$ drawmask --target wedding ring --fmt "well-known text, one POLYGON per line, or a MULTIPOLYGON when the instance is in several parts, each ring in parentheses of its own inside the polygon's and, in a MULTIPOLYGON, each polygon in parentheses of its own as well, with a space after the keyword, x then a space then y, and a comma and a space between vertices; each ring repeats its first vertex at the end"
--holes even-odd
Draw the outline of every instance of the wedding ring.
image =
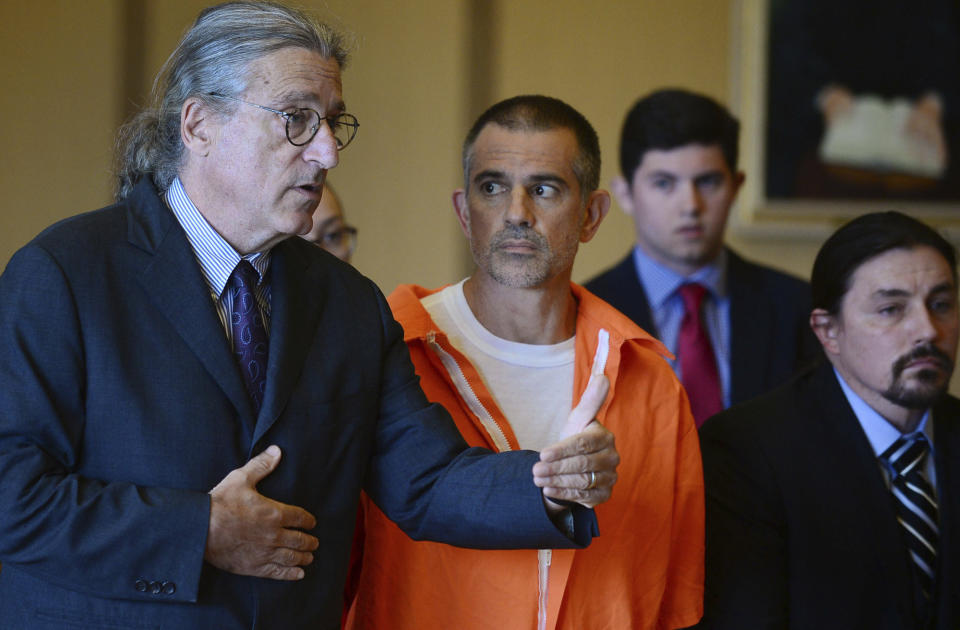
POLYGON ((596 486, 596 475, 594 471, 590 471, 590 481, 586 488, 584 489, 589 490, 594 489, 596 486))

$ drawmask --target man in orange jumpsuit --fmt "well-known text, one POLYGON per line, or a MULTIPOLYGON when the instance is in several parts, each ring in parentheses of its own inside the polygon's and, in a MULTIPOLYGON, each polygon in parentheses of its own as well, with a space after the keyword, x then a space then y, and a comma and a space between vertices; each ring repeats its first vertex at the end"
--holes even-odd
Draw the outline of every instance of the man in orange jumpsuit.
MULTIPOLYGON (((685 393, 664 358, 666 349, 622 314, 569 280, 579 243, 590 241, 610 207, 609 194, 598 189, 600 155, 597 135, 584 117, 562 101, 542 96, 520 96, 494 105, 476 121, 463 146, 465 185, 453 194, 453 204, 478 266, 474 274, 461 283, 433 291, 410 285, 401 286, 389 297, 427 396, 448 408, 468 444, 500 451, 522 448, 537 450, 578 430, 564 421, 593 374, 605 373, 610 383, 609 395, 596 418, 614 434, 621 459, 618 484, 611 500, 596 508, 602 534, 585 550, 479 551, 411 540, 365 498, 346 623, 348 628, 571 629, 677 628, 695 624, 702 612, 703 546, 703 487, 698 439, 685 393)), ((584 475, 585 489, 599 483, 596 475, 584 475)))

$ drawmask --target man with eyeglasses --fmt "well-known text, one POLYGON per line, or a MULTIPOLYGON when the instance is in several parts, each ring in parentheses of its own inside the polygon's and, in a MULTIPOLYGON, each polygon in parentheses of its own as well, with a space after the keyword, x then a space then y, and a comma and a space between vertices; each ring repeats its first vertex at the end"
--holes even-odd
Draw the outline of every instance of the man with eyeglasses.
POLYGON ((340 198, 328 181, 325 181, 323 193, 321 200, 313 214, 313 226, 309 232, 301 237, 329 252, 342 260, 349 263, 357 243, 357 228, 346 223, 342 204, 340 198))
MULTIPOLYGON (((52 226, 13 256, 0 282, 0 628, 167 628, 171 629, 339 628, 344 580, 361 487, 411 536, 479 547, 575 547, 587 544, 597 529, 592 507, 610 496, 617 459, 611 434, 595 423, 571 439, 537 452, 499 454, 468 448, 441 407, 428 404, 418 384, 401 332, 377 287, 350 267, 294 236, 308 232, 327 175, 358 129, 341 96, 340 72, 346 57, 339 35, 296 10, 268 2, 234 2, 204 10, 168 60, 156 82, 152 103, 124 128, 119 139, 117 204, 52 226)), ((586 426, 603 400, 602 381, 573 416, 586 426)))

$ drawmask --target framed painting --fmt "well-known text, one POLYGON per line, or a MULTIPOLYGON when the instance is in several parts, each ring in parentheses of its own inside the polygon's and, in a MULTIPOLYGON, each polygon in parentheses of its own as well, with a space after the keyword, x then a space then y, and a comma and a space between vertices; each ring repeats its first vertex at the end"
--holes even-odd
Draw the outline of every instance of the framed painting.
POLYGON ((743 234, 820 237, 850 217, 872 210, 899 209, 960 236, 960 6, 957 0, 932 0, 920 4, 891 0, 872 0, 869 4, 850 0, 733 0, 731 106, 741 120, 741 161, 747 178, 731 223, 743 234))

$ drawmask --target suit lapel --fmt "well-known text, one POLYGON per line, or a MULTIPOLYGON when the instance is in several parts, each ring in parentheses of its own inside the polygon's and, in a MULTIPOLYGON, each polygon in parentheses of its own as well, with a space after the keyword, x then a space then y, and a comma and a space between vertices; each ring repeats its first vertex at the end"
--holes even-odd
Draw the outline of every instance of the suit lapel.
POLYGON ((649 303, 647 299, 646 292, 637 272, 631 252, 624 260, 615 267, 615 284, 628 290, 621 292, 622 298, 619 304, 613 305, 652 336, 659 338, 659 334, 656 328, 649 303))
POLYGON ((286 405, 300 377, 308 353, 312 345, 326 296, 324 267, 314 259, 312 264, 287 240, 274 247, 271 265, 271 332, 265 396, 254 434, 254 443, 261 438, 276 421, 286 405))
POLYGON ((160 311, 229 399, 242 419, 249 437, 253 424, 253 410, 228 344, 222 325, 213 306, 209 291, 193 252, 181 228, 148 181, 141 181, 133 194, 129 235, 129 242, 152 255, 137 276, 139 282, 156 307, 160 311))
POLYGON ((939 566, 937 582, 938 597, 937 606, 937 627, 943 629, 959 627, 960 595, 958 591, 958 579, 960 575, 960 404, 956 399, 948 398, 934 407, 933 414, 934 429, 933 434, 940 523, 940 535, 938 555, 939 566))
POLYGON ((867 563, 869 559, 861 557, 866 550, 881 568, 883 575, 882 583, 888 587, 884 593, 877 593, 877 597, 895 598, 903 619, 916 619, 913 596, 912 568, 905 543, 898 524, 893 500, 884 479, 876 456, 860 424, 842 391, 830 364, 826 360, 813 376, 813 386, 803 398, 810 401, 809 419, 822 427, 824 444, 831 444, 837 479, 830 482, 837 487, 836 499, 845 502, 850 517, 843 526, 853 527, 866 542, 851 552, 846 561, 867 563))
POLYGON ((730 363, 731 385, 731 402, 735 404, 751 398, 763 391, 765 372, 770 362, 769 353, 776 350, 773 344, 765 343, 772 335, 774 310, 769 297, 756 288, 758 283, 751 277, 750 269, 742 259, 727 249, 727 285, 730 298, 730 332, 731 354, 730 363))

